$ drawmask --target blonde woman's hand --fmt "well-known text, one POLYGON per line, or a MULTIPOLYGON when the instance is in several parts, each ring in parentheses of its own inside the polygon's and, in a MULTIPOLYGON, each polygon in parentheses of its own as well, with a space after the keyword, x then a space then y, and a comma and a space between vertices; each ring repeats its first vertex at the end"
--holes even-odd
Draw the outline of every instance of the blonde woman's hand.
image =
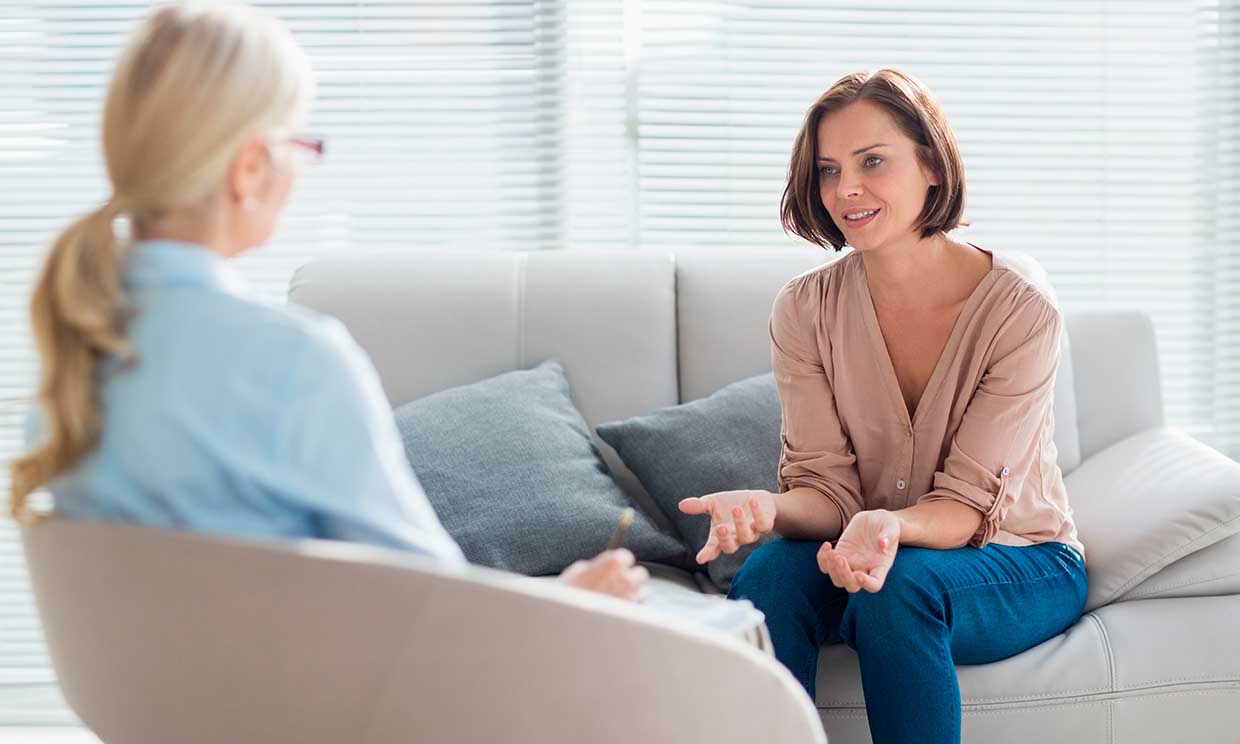
POLYGON ((604 551, 593 559, 577 561, 565 569, 559 577, 562 582, 571 586, 628 600, 637 600, 640 592, 649 579, 649 572, 645 567, 636 565, 634 554, 626 548, 604 551))
POLYGON ((681 501, 678 506, 683 513, 694 515, 709 515, 711 519, 710 536, 696 557, 697 563, 704 564, 718 557, 721 553, 734 554, 741 546, 755 542, 774 528, 776 509, 775 497, 771 492, 760 490, 739 490, 713 493, 705 496, 688 498, 681 501))
POLYGON ((874 510, 857 513, 848 524, 834 548, 829 541, 823 544, 817 556, 820 569, 823 573, 829 575, 834 585, 853 593, 863 589, 872 593, 878 592, 882 587, 898 550, 901 529, 899 520, 894 513, 886 510, 874 510))

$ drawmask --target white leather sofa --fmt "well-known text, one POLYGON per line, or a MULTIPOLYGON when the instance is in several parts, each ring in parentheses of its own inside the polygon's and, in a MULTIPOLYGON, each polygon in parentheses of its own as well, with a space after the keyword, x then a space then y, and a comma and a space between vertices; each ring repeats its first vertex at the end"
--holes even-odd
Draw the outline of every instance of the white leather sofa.
MULTIPOLYGON (((1088 554, 1109 565, 1091 565, 1090 611, 1070 630, 1018 656, 988 665, 959 667, 966 743, 1104 742, 1120 744, 1240 742, 1240 509, 1240 466, 1164 425, 1156 352, 1150 320, 1137 312, 1067 315, 1068 338, 1056 388, 1056 443, 1088 554), (1125 545, 1124 513, 1165 523, 1173 534, 1158 544, 1125 545), (1226 496, 1223 506, 1204 508, 1189 496, 1201 487, 1226 496), (1123 583, 1103 579, 1103 569, 1132 577, 1123 583)), ((337 316, 372 357, 393 404, 556 357, 566 368, 578 407, 591 426, 703 397, 732 382, 770 369, 767 324, 771 300, 785 281, 827 259, 822 251, 807 249, 741 253, 486 253, 353 257, 321 261, 302 268, 291 283, 290 301, 337 316)), ((821 654, 817 709, 832 744, 869 742, 856 658, 851 649, 837 644, 821 654)), ((658 514, 610 450, 599 444, 622 485, 652 516, 658 514)), ((703 586, 700 576, 680 582, 686 587, 703 586)), ((665 674, 668 666, 660 663, 649 674, 665 674)))

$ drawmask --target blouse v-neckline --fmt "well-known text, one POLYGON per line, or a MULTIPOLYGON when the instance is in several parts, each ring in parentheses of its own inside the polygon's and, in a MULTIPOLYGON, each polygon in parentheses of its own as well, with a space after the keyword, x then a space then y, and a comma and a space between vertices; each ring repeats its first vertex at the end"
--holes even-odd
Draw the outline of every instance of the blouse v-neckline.
POLYGON ((959 336, 976 306, 989 289, 1002 266, 1002 262, 998 254, 968 243, 991 256, 992 266, 969 295, 956 317, 947 339, 911 416, 903 396, 887 344, 877 317, 877 313, 868 283, 868 277, 863 260, 858 258, 861 268, 861 290, 864 297, 864 316, 870 335, 880 374, 884 379, 883 383, 901 418, 911 431, 915 430, 924 410, 936 400, 943 382, 942 378, 959 345, 959 336))

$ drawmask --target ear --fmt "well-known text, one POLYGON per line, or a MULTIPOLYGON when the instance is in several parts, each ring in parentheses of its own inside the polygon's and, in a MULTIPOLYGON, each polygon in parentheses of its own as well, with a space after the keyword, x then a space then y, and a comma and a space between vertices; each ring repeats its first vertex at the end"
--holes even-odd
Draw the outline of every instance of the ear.
POLYGON ((227 196, 236 206, 243 206, 257 197, 268 174, 269 160, 265 141, 260 137, 255 137, 244 144, 234 157, 229 167, 227 177, 227 196))

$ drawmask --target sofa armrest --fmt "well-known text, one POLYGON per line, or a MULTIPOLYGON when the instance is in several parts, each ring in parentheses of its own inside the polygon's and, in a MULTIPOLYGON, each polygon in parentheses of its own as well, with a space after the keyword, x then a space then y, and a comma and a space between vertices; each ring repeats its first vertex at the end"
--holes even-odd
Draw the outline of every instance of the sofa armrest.
POLYGON ((1185 556, 1209 546, 1240 531, 1240 464, 1178 431, 1157 427, 1129 437, 1089 458, 1065 480, 1080 539, 1084 545, 1090 586, 1086 610, 1091 610, 1113 601, 1147 578, 1185 556))

